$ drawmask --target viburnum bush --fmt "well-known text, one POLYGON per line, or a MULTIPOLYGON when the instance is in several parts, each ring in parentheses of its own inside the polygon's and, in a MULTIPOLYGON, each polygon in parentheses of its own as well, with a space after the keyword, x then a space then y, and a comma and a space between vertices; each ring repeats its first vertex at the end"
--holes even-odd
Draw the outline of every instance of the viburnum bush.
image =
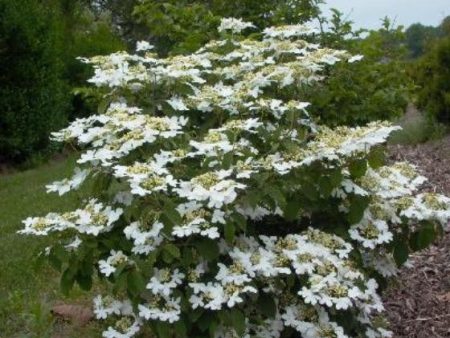
POLYGON ((98 115, 76 120, 67 128, 53 135, 57 141, 74 143, 83 149, 74 177, 48 185, 48 191, 63 194, 92 181, 92 195, 79 210, 26 219, 22 233, 55 238, 55 244, 44 251, 50 262, 62 271, 61 286, 67 292, 76 281, 83 289, 90 289, 95 274, 105 281, 104 295, 94 298, 94 313, 105 322, 104 337, 130 337, 140 334, 159 337, 387 337, 391 335, 382 316, 383 306, 378 293, 380 282, 394 275, 407 260, 409 252, 427 247, 450 218, 450 198, 431 193, 419 193, 418 188, 425 180, 412 165, 404 162, 386 165, 383 155, 383 146, 389 134, 398 128, 382 121, 356 128, 342 127, 333 129, 315 124, 299 94, 301 88, 322 80, 324 70, 338 62, 357 62, 362 56, 325 48, 307 41, 313 30, 303 25, 274 27, 255 34, 253 24, 230 18, 220 24, 222 40, 210 42, 194 54, 158 59, 147 42, 139 42, 136 56, 122 52, 83 60, 94 66, 95 74, 91 80, 104 95, 98 115), (250 39, 243 31, 253 32, 250 39))

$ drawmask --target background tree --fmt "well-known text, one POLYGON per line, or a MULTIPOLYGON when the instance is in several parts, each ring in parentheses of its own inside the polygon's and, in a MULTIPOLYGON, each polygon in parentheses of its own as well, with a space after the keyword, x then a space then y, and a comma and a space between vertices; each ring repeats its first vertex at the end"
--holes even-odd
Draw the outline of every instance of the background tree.
POLYGON ((431 48, 417 64, 414 73, 416 83, 419 87, 418 94, 418 106, 425 111, 431 119, 435 119, 443 124, 450 125, 450 31, 447 36, 435 42, 431 48))
POLYGON ((259 28, 263 28, 276 24, 306 22, 320 13, 319 4, 324 2, 320 0, 245 0, 241 1, 209 0, 205 1, 191 0, 145 0, 141 1, 133 0, 122 1, 116 0, 93 0, 88 2, 91 9, 97 13, 108 11, 111 15, 113 24, 123 38, 131 46, 138 40, 147 40, 154 44, 159 54, 164 55, 171 53, 186 53, 194 51, 207 41, 218 37, 216 28, 222 17, 239 17, 252 22, 259 28))
POLYGON ((415 23, 409 27, 406 31, 406 43, 410 51, 410 55, 412 58, 416 58, 424 54, 425 50, 426 52, 427 45, 432 39, 436 38, 438 31, 436 27, 429 26, 425 26, 419 23, 415 23))
POLYGON ((2 111, 0 115, 0 153, 2 162, 23 162, 33 157, 37 160, 50 152, 49 136, 51 131, 57 130, 69 119, 92 113, 92 109, 80 95, 70 96, 71 88, 82 86, 91 73, 90 69, 75 59, 79 56, 90 56, 112 52, 126 48, 119 37, 113 33, 110 17, 106 15, 95 16, 84 1, 52 0, 39 1, 35 0, 22 0, 14 1, 0 0, 0 80, 2 84, 0 91, 0 104, 2 111))
POLYGON ((324 45, 346 49, 356 54, 360 53, 364 57, 361 61, 354 64, 339 64, 327 70, 327 78, 312 90, 305 86, 303 95, 312 103, 311 113, 320 117, 323 123, 331 126, 342 125, 362 125, 375 120, 391 120, 402 115, 409 101, 409 96, 412 86, 411 81, 405 70, 405 59, 407 52, 404 46, 404 35, 402 27, 394 27, 388 19, 383 20, 383 25, 379 30, 367 31, 354 29, 351 22, 344 19, 343 13, 333 9, 333 14, 330 20, 321 17, 322 26, 325 27, 317 39, 324 45))
POLYGON ((57 19, 57 13, 51 8, 32 0, 20 0, 16 1, 0 0, 0 105, 1 109, 0 118, 0 153, 3 160, 23 160, 37 151, 45 151, 49 145, 49 133, 59 128, 67 121, 68 91, 67 83, 63 80, 64 68, 61 58, 61 52, 64 48, 60 34, 60 25, 57 19))
POLYGON ((64 76, 72 89, 71 104, 69 114, 69 119, 73 120, 74 118, 89 115, 95 110, 90 104, 89 96, 80 88, 86 85, 86 80, 91 75, 92 70, 77 59, 80 57, 91 57, 97 55, 107 54, 117 51, 126 49, 126 45, 113 28, 113 24, 111 16, 109 12, 97 13, 83 0, 55 0, 55 6, 59 9, 65 43, 64 54, 65 73, 64 76))

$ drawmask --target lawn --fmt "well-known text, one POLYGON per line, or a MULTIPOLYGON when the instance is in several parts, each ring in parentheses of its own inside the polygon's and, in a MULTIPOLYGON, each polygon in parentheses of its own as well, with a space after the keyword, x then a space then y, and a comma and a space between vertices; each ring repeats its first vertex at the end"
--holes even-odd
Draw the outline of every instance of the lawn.
POLYGON ((63 296, 59 289, 59 280, 58 273, 45 264, 37 268, 36 261, 38 253, 49 244, 47 239, 25 236, 16 233, 22 226, 21 221, 28 216, 44 215, 51 211, 63 211, 73 209, 76 205, 79 197, 71 193, 62 198, 54 194, 48 195, 45 191, 46 184, 70 175, 75 163, 75 156, 49 163, 33 170, 0 176, 0 304, 0 337, 5 338, 34 337, 38 338, 53 337, 89 337, 98 336, 91 330, 95 330, 94 324, 84 329, 59 322, 52 316, 50 311, 53 304, 58 301, 73 302, 87 301, 86 295, 75 289, 68 298, 63 296))

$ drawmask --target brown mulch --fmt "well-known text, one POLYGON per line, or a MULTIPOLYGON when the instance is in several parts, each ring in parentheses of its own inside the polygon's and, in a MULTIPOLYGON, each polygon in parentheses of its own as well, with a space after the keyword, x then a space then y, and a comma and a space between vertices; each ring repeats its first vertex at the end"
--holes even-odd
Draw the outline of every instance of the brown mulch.
MULTIPOLYGON (((437 338, 450 337, 450 232, 448 227, 445 236, 434 246, 416 255, 412 259, 414 267, 402 269, 398 284, 391 287, 383 297, 388 316, 395 338, 437 338)), ((390 146, 389 151, 393 160, 406 160, 417 165, 424 176, 429 177, 429 182, 424 186, 424 190, 433 191, 450 195, 450 135, 442 140, 416 146, 390 146)))

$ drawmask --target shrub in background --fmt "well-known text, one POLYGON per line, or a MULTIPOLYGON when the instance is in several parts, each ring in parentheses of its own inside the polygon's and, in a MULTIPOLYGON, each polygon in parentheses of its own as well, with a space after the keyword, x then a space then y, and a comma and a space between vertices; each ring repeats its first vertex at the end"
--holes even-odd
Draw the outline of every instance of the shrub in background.
POLYGON ((44 252, 54 267, 61 271, 61 288, 67 293, 76 282, 84 289, 90 289, 97 274, 105 283, 105 294, 94 299, 96 317, 105 321, 104 338, 129 337, 139 334, 162 337, 387 337, 391 335, 382 316, 383 305, 378 294, 385 278, 392 277, 407 260, 410 252, 428 247, 450 217, 450 199, 441 195, 416 192, 424 178, 408 163, 384 164, 382 146, 390 133, 398 128, 384 122, 375 122, 363 127, 338 127, 333 129, 315 123, 308 113, 310 106, 300 95, 302 85, 318 86, 327 67, 361 59, 343 51, 321 47, 306 41, 312 30, 302 25, 267 28, 260 34, 247 39, 243 33, 254 29, 252 24, 235 19, 223 19, 219 27, 223 40, 210 42, 193 54, 162 59, 151 53, 152 45, 139 41, 136 56, 122 52, 84 60, 95 67, 95 75, 91 80, 105 96, 99 114, 73 122, 68 128, 54 134, 55 139, 74 143, 84 148, 74 177, 48 185, 48 191, 63 194, 77 189, 86 181, 94 181, 92 195, 81 208, 69 213, 26 218, 23 233, 41 236, 54 236, 55 243, 44 252))
POLYGON ((216 28, 220 22, 221 17, 233 16, 253 22, 258 28, 263 29, 272 25, 298 23, 308 21, 319 13, 319 4, 324 1, 318 0, 243 0, 238 2, 234 1, 220 0, 207 1, 189 0, 144 0, 135 3, 133 14, 130 20, 141 26, 141 30, 137 32, 139 37, 148 40, 155 46, 155 50, 161 55, 187 53, 193 52, 210 40, 218 37, 216 28))
POLYGON ((0 0, 0 146, 0 161, 21 161, 36 153, 48 149, 50 132, 57 130, 63 126, 67 120, 68 87, 66 83, 62 80, 64 68, 60 58, 60 52, 63 48, 58 31, 58 24, 55 13, 49 8, 35 1, 27 0, 10 1, 6 0, 0 0))
POLYGON ((393 120, 403 115, 410 100, 410 94, 412 90, 412 81, 406 71, 406 50, 402 45, 405 39, 402 27, 393 28, 389 20, 385 19, 382 29, 365 32, 364 30, 354 31, 351 22, 345 21, 341 12, 334 10, 331 20, 322 19, 322 24, 330 26, 317 37, 323 44, 337 48, 343 48, 351 52, 363 54, 364 58, 360 62, 351 65, 344 63, 328 68, 325 72, 326 76, 325 80, 313 88, 306 86, 304 92, 305 98, 312 103, 311 113, 320 117, 320 122, 331 126, 346 125, 350 126, 363 125, 372 121, 381 120, 393 120), (361 37, 361 33, 368 33, 365 37, 361 37))
POLYGON ((414 70, 414 76, 419 87, 417 94, 417 103, 420 108, 427 113, 430 118, 448 126, 450 125, 450 29, 447 36, 435 42, 427 53, 418 62, 414 70))

